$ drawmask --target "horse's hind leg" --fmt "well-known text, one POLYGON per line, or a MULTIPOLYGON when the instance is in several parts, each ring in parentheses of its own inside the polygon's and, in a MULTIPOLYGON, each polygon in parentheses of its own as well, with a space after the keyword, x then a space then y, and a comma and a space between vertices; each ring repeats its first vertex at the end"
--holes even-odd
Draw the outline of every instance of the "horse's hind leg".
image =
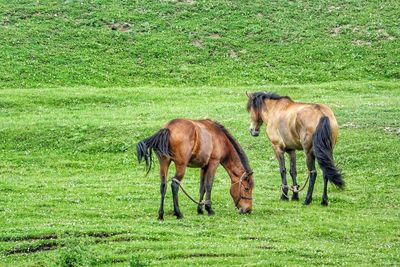
POLYGON ((321 205, 326 206, 328 205, 327 187, 328 182, 328 178, 325 174, 323 175, 324 183, 323 192, 321 205))
POLYGON ((168 159, 164 157, 161 157, 160 160, 160 188, 161 198, 160 207, 158 212, 159 216, 158 218, 159 220, 163 220, 164 218, 164 202, 167 186, 166 187, 167 179, 168 169, 171 161, 168 159))
POLYGON ((309 185, 306 197, 304 203, 306 205, 310 204, 312 201, 312 196, 315 182, 317 175, 315 168, 315 156, 312 150, 308 150, 310 151, 306 151, 306 158, 307 166, 309 173, 309 185))
POLYGON ((181 212, 180 212, 178 200, 179 183, 181 181, 185 173, 186 167, 186 165, 180 165, 176 164, 176 172, 174 178, 175 179, 179 181, 179 182, 175 181, 174 179, 171 184, 171 185, 173 196, 174 211, 174 215, 179 219, 183 218, 183 216, 181 212))
MULTIPOLYGON (((205 176, 206 168, 202 168, 200 171, 200 194, 199 203, 201 203, 203 199, 205 192, 205 184, 204 186, 205 180, 205 176)), ((198 214, 202 214, 204 213, 203 210, 202 205, 198 205, 197 210, 198 214)))
POLYGON ((299 195, 298 191, 299 187, 297 183, 297 177, 296 158, 296 151, 294 150, 289 150, 288 153, 290 157, 290 174, 292 178, 293 183, 292 187, 293 191, 292 200, 296 200, 295 201, 299 200, 299 195))
POLYGON ((286 175, 285 161, 284 152, 279 146, 273 146, 277 159, 278 159, 280 172, 282 183, 281 188, 282 186, 282 191, 281 200, 288 200, 288 189, 286 175))

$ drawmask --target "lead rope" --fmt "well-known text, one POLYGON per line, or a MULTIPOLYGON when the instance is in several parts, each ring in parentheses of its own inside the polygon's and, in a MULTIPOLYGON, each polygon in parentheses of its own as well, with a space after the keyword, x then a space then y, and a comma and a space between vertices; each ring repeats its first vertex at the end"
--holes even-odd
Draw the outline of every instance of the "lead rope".
POLYGON ((181 183, 178 179, 174 178, 173 177, 172 181, 176 182, 182 190, 187 197, 196 204, 202 206, 210 203, 210 201, 205 200, 201 202, 199 202, 194 199, 189 195, 181 184, 181 183))
MULTIPOLYGON (((199 202, 194 199, 189 195, 181 184, 181 183, 182 182, 175 178, 173 178, 172 181, 176 182, 182 190, 187 197, 193 202, 198 205, 202 206, 207 204, 211 204, 211 202, 206 200, 199 202)), ((237 184, 235 183, 240 183, 239 186, 239 194, 240 192, 240 185, 243 178, 247 173, 245 171, 244 173, 237 182, 236 182, 231 185, 237 184)), ((242 198, 240 195, 239 199, 239 201, 241 197, 242 198)))
MULTIPOLYGON (((299 192, 303 191, 307 184, 309 180, 310 176, 311 173, 315 173, 316 171, 317 170, 313 170, 311 171, 310 171, 308 175, 306 180, 303 185, 300 189, 294 189, 291 187, 286 186, 289 190, 295 193, 299 193, 299 192)), ((283 195, 287 198, 289 198, 289 196, 282 190, 286 187, 283 185, 281 187, 281 191, 283 195)))

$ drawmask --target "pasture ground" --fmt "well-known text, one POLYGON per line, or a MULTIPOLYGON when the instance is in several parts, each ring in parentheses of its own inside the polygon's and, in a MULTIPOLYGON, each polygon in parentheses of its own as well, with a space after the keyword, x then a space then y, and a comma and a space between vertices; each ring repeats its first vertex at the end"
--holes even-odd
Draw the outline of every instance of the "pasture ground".
MULTIPOLYGON (((138 88, 96 88, 90 87, 23 89, 1 89, 0 95, 0 266, 44 266, 62 264, 134 266, 149 265, 223 265, 227 266, 342 265, 374 266, 399 264, 400 252, 400 139, 400 82, 344 81, 318 84, 278 86, 157 88, 150 86, 138 88), (242 145, 248 156, 255 173, 254 210, 250 216, 241 216, 236 212, 229 194, 229 179, 222 167, 218 168, 212 196, 216 216, 197 215, 195 206, 180 191, 180 205, 185 219, 177 221, 172 214, 171 190, 168 185, 165 222, 158 222, 159 188, 158 165, 145 177, 144 167, 137 164, 134 146, 140 140, 156 132, 166 121, 177 117, 198 118, 209 117, 225 125, 242 145), (283 202, 279 200, 280 179, 277 164, 265 135, 253 139, 248 132, 248 115, 245 109, 245 90, 252 91, 267 90, 290 96, 297 101, 326 103, 333 109, 340 125, 339 141, 334 153, 336 161, 343 171, 347 186, 346 190, 340 192, 329 185, 329 207, 320 206, 322 187, 321 173, 319 169, 313 204, 304 207, 300 202, 283 202)), ((184 179, 184 186, 192 195, 197 196, 200 171, 190 168, 184 179)), ((298 170, 300 184, 307 178, 303 155, 298 153, 298 170)), ((299 196, 304 200, 305 192, 299 196)))

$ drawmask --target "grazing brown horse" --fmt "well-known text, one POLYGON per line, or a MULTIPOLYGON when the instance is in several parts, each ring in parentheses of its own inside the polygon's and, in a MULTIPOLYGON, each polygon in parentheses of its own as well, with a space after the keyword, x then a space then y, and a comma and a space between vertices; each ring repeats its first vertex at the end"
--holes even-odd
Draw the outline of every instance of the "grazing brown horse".
MULTIPOLYGON (((163 221, 164 211, 164 199, 166 192, 167 173, 172 160, 175 164, 176 168, 176 172, 171 185, 173 195, 174 215, 179 219, 183 217, 179 209, 178 200, 178 193, 180 182, 183 178, 187 166, 192 167, 201 168, 200 175, 200 202, 201 204, 205 193, 206 195, 205 208, 210 216, 215 214, 211 206, 211 193, 214 176, 219 163, 223 166, 231 178, 231 185, 230 192, 236 206, 241 213, 251 213, 252 207, 253 173, 249 165, 247 157, 238 143, 230 133, 223 126, 216 122, 207 119, 203 120, 174 119, 165 125, 163 128, 153 135, 141 141, 137 145, 137 154, 139 162, 144 158, 148 172, 150 170, 152 161, 152 151, 155 151, 160 163, 160 172, 161 184, 160 188, 161 196, 161 200, 159 212, 159 219, 163 221)), ((203 213, 202 205, 199 204, 197 210, 199 214, 203 213)))
POLYGON ((251 120, 250 131, 252 136, 259 136, 259 129, 263 122, 267 125, 266 130, 267 135, 272 144, 273 149, 279 162, 280 171, 282 182, 282 200, 288 200, 287 194, 289 189, 293 190, 292 200, 298 200, 298 193, 299 187, 296 180, 297 173, 296 168, 296 150, 304 150, 306 157, 306 161, 310 180, 307 194, 305 199, 304 204, 309 205, 312 201, 312 194, 317 174, 315 168, 315 158, 316 158, 323 172, 324 187, 321 205, 328 205, 327 186, 328 180, 339 188, 344 188, 345 184, 340 173, 334 163, 333 156, 333 149, 337 140, 338 130, 338 124, 331 109, 325 105, 321 104, 311 104, 295 102, 286 96, 280 96, 274 93, 262 92, 258 92, 250 94, 246 93, 248 97, 247 109, 251 116, 251 120), (286 152, 290 155, 290 174, 294 183, 290 189, 287 185, 284 153, 286 152))

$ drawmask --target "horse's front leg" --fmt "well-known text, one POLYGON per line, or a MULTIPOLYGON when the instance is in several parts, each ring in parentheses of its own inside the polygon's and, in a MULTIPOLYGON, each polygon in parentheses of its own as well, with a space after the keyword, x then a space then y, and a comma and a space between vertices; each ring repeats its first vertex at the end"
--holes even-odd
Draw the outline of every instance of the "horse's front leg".
POLYGON ((171 184, 172 191, 173 195, 174 213, 178 220, 183 218, 182 212, 181 214, 179 207, 178 198, 179 185, 184 175, 186 169, 186 165, 180 165, 176 164, 176 172, 173 180, 171 184), (179 182, 175 181, 178 180, 179 182))
POLYGON ((280 146, 276 145, 277 146, 274 145, 273 147, 277 158, 279 163, 279 168, 281 176, 282 183, 281 188, 282 191, 281 200, 288 200, 288 189, 286 175, 285 160, 284 155, 284 151, 280 146))
POLYGON ((298 194, 299 187, 297 183, 297 177, 296 158, 296 151, 294 150, 289 150, 288 153, 290 157, 290 175, 292 178, 293 185, 292 186, 293 193, 292 198, 292 200, 298 201, 299 199, 299 192, 298 194))
MULTIPOLYGON (((205 187, 204 182, 205 184, 205 173, 207 169, 206 168, 202 168, 200 172, 200 195, 199 202, 200 204, 203 200, 204 195, 206 190, 205 187)), ((202 205, 198 205, 197 210, 198 214, 203 214, 203 209, 202 205)))
POLYGON ((216 170, 218 166, 219 162, 210 162, 207 167, 206 171, 205 172, 205 187, 206 195, 205 208, 208 213, 210 216, 215 214, 211 206, 211 194, 212 186, 216 170))

